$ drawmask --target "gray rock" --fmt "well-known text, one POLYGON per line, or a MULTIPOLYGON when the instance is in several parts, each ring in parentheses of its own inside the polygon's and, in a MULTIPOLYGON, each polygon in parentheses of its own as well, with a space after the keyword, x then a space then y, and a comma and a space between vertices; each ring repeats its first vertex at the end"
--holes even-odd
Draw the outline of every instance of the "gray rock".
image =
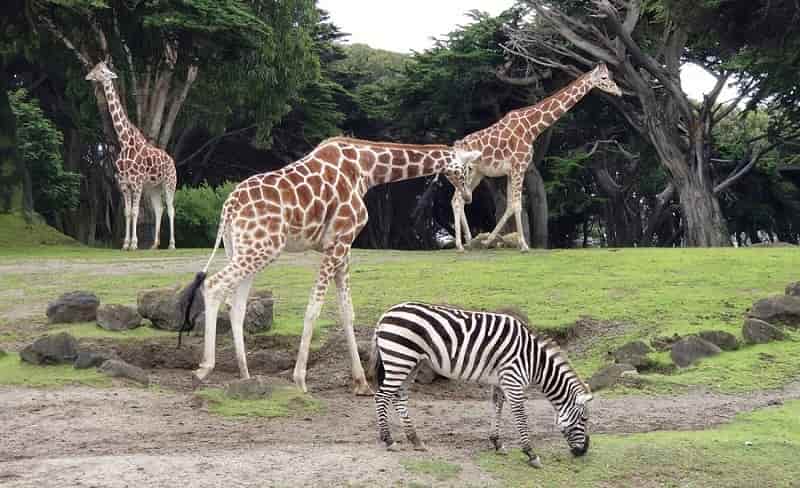
POLYGON ((783 331, 767 322, 754 318, 749 318, 743 323, 742 334, 746 343, 753 344, 759 344, 766 343, 778 340, 784 340, 786 336, 783 331))
POLYGON ((676 333, 672 336, 661 336, 655 337, 651 339, 650 343, 653 348, 658 351, 666 351, 670 349, 674 343, 680 340, 681 336, 676 333))
POLYGON ((99 367, 99 371, 111 377, 118 377, 130 379, 137 382, 145 385, 149 385, 149 378, 147 372, 140 368, 123 361, 121 360, 111 359, 106 361, 99 367))
POLYGON ((265 332, 271 329, 273 322, 273 315, 274 299, 271 290, 260 290, 251 294, 247 305, 244 322, 244 330, 249 333, 265 332))
POLYGON ((102 305, 97 311, 97 324, 104 329, 114 331, 118 331, 134 329, 140 326, 142 322, 142 318, 136 310, 128 306, 116 304, 102 305))
POLYGON ((774 325, 785 325, 794 328, 800 327, 800 297, 787 295, 780 295, 769 297, 755 302, 748 316, 759 319, 774 325))
POLYGON ((140 292, 137 297, 137 310, 139 315, 150 320, 154 327, 159 329, 177 331, 182 323, 182 317, 178 316, 176 290, 172 289, 164 288, 140 292))
POLYGON ((67 323, 92 321, 96 320, 97 312, 100 302, 96 295, 92 293, 84 291, 74 291, 63 294, 57 299, 49 303, 46 312, 49 323, 67 323))
POLYGON ((20 358, 24 361, 34 364, 56 364, 69 363, 74 361, 78 354, 78 344, 75 338, 69 334, 64 332, 54 335, 47 335, 40 338, 30 345, 24 348, 20 353, 20 358))
POLYGON ((698 336, 688 336, 673 344, 670 354, 673 362, 680 367, 686 367, 692 364, 702 358, 714 356, 720 353, 721 349, 716 345, 698 336))
POLYGON ((512 232, 499 237, 502 243, 503 243, 504 247, 513 248, 519 247, 519 232, 512 232))
POLYGON ((787 285, 787 286, 785 290, 785 295, 790 296, 800 297, 800 282, 794 282, 787 285))
MULTIPOLYGON (((274 317, 274 299, 271 290, 259 290, 252 293, 248 299, 243 326, 246 333, 251 333, 266 332, 272 328, 274 317)), ((231 330, 230 311, 226 304, 220 307, 217 319, 217 334, 226 333, 231 330)), ((193 333, 200 336, 204 335, 205 325, 205 316, 203 305, 197 311, 194 303, 191 312, 191 319, 195 325, 193 333)))
POLYGON ((80 351, 73 364, 75 369, 88 369, 94 367, 98 367, 106 361, 110 359, 106 354, 87 351, 80 351))
POLYGON ((633 365, 622 363, 613 363, 602 368, 598 371, 588 380, 588 384, 591 390, 594 391, 612 386, 618 383, 624 374, 638 374, 636 369, 633 365))
POLYGON ((257 399, 270 396, 274 388, 264 379, 260 377, 252 377, 248 379, 242 379, 231 382, 225 388, 226 395, 233 398, 242 399, 257 399))
POLYGON ((633 365, 634 367, 639 368, 645 367, 650 364, 650 360, 646 355, 653 351, 649 346, 642 341, 634 341, 624 345, 613 352, 612 354, 616 363, 633 365))
POLYGON ((716 330, 710 331, 703 331, 697 334, 701 338, 716 345, 721 349, 725 351, 731 351, 739 348, 739 340, 732 334, 724 331, 716 330))

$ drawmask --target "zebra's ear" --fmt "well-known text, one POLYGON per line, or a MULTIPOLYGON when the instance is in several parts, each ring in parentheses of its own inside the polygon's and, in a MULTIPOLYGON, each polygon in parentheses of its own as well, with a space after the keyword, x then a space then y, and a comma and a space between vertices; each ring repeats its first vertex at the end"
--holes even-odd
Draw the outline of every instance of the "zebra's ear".
POLYGON ((582 405, 586 405, 585 404, 593 399, 593 396, 590 394, 579 394, 576 399, 576 404, 582 405))

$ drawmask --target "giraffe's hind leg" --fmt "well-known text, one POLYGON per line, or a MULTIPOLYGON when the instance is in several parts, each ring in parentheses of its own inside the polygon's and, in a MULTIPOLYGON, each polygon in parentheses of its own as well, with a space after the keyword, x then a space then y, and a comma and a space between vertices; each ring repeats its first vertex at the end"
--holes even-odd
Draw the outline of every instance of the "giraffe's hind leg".
POLYGON ((173 186, 166 188, 164 192, 165 196, 167 211, 169 222, 170 234, 169 247, 170 251, 175 249, 175 239, 174 220, 175 214, 174 201, 175 189, 174 184, 173 186))
POLYGON ((155 220, 155 227, 154 240, 151 249, 159 249, 160 239, 161 223, 163 212, 163 203, 160 191, 156 190, 149 190, 148 195, 154 212, 155 220))

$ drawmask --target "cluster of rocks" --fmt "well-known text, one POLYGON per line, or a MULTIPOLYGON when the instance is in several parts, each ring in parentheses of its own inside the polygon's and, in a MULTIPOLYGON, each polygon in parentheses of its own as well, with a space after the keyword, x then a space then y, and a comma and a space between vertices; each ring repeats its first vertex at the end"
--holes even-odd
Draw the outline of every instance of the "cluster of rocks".
POLYGON ((487 242, 490 235, 489 232, 479 234, 466 244, 466 249, 480 249, 519 248, 519 233, 515 232, 497 236, 493 242, 487 242))
POLYGON ((37 365, 49 365, 72 364, 75 369, 85 369, 96 367, 101 372, 110 376, 130 379, 145 385, 149 384, 148 374, 142 369, 103 353, 85 350, 80 350, 78 341, 68 333, 63 332, 58 334, 46 335, 39 338, 20 351, 20 359, 25 362, 37 365))
MULTIPOLYGON (((180 291, 176 289, 165 288, 140 292, 137 298, 137 305, 138 313, 150 321, 154 327, 164 330, 175 331, 179 330, 184 321, 183 311, 178 306, 180 291)), ((244 321, 244 329, 246 333, 264 332, 270 330, 273 324, 274 298, 270 290, 257 290, 250 294, 247 305, 244 321)), ((193 326, 193 333, 203 336, 205 327, 205 316, 202 295, 198 293, 189 312, 189 319, 193 326)), ((217 333, 223 333, 229 331, 231 327, 229 307, 225 304, 220 309, 217 320, 217 333)))
MULTIPOLYGON (((674 367, 685 368, 704 358, 714 356, 724 351, 732 351, 738 349, 741 345, 737 337, 727 331, 711 330, 685 336, 676 335, 656 337, 651 340, 649 345, 642 341, 630 342, 608 354, 614 362, 602 368, 589 379, 588 384, 593 390, 605 388, 621 382, 639 382, 638 374, 653 369, 657 366, 648 355, 655 351, 669 351, 674 367)), ((759 344, 787 338, 786 329, 800 329, 800 281, 787 286, 784 295, 770 297, 755 302, 746 317, 742 329, 742 335, 745 344, 759 344)))
MULTIPOLYGON (((119 304, 101 304, 97 296, 93 293, 85 291, 75 291, 64 294, 49 304, 46 311, 49 323, 67 323, 96 321, 99 327, 112 331, 121 331, 134 329, 147 324, 159 329, 173 331, 179 330, 184 321, 183 313, 178 306, 180 290, 176 288, 164 288, 144 291, 138 294, 136 308, 119 304)), ((273 310, 274 300, 270 290, 257 290, 250 296, 244 321, 244 330, 249 333, 265 332, 271 329, 273 322, 273 310)), ((194 326, 194 334, 203 335, 205 318, 202 295, 198 294, 190 311, 190 319, 194 326)), ((223 333, 230 330, 230 317, 228 305, 223 305, 220 310, 217 325, 217 331, 223 333)))

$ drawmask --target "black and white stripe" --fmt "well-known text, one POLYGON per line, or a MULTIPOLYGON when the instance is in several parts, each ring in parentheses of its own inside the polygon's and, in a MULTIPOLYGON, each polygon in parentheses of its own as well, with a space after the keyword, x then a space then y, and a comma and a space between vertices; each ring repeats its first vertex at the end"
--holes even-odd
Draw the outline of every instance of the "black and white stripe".
POLYGON ((389 404, 393 403, 404 424, 407 437, 416 449, 424 449, 407 412, 408 385, 413 381, 421 361, 427 361, 438 374, 453 379, 491 384, 494 415, 490 439, 497 450, 503 449, 499 437, 499 423, 504 401, 508 401, 519 433, 522 450, 527 454, 532 465, 540 466, 539 458, 531 450, 524 404, 526 387, 536 384, 556 409, 558 423, 574 455, 583 455, 589 447, 589 437, 586 433, 587 414, 586 403, 592 398, 588 388, 579 378, 560 350, 549 340, 536 336, 523 321, 509 314, 463 310, 445 306, 408 302, 393 306, 379 319, 373 347, 378 388, 375 397, 379 436, 390 450, 394 445, 387 421, 389 404))

